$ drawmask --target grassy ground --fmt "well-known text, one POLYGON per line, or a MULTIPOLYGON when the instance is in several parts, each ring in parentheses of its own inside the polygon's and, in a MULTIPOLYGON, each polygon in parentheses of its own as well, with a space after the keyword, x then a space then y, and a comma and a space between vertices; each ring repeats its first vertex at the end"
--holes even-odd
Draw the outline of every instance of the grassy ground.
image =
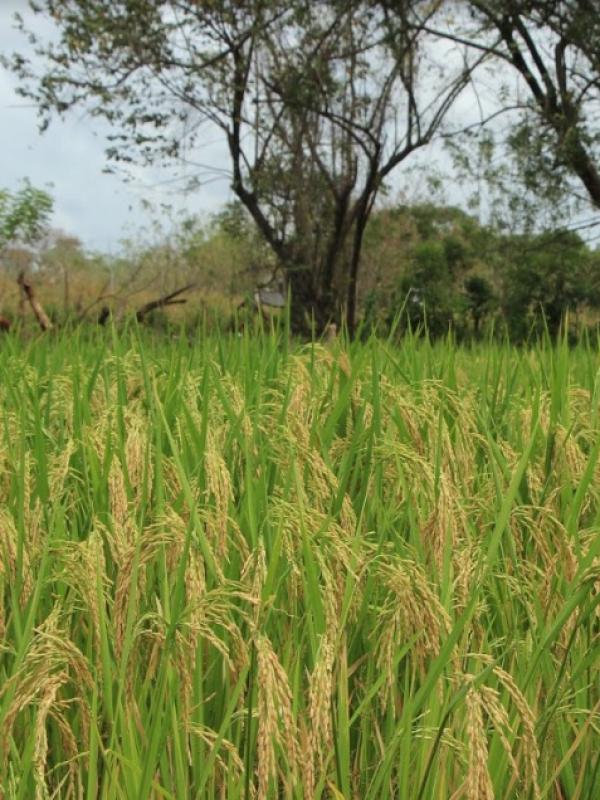
POLYGON ((61 334, 24 343, 5 337, 0 352, 0 798, 356 798, 365 799, 599 798, 600 794, 600 527, 600 355, 584 346, 518 351, 498 345, 460 349, 405 339, 399 347, 383 342, 301 346, 275 336, 206 338, 194 344, 131 332, 61 334))

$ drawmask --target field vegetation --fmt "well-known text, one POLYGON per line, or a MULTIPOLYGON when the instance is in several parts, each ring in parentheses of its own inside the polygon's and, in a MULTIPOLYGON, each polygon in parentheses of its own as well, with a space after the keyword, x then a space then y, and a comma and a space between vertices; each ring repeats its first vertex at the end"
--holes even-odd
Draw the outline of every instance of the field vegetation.
POLYGON ((109 328, 95 331, 82 327, 29 340, 8 334, 0 352, 0 797, 8 798, 351 798, 591 800, 600 796, 600 688, 598 679, 600 579, 600 359, 597 348, 585 340, 570 350, 565 339, 518 350, 498 340, 458 347, 449 339, 376 339, 300 344, 284 330, 169 338, 135 328, 109 328))
MULTIPOLYGON (((366 229, 363 250, 364 267, 357 289, 361 333, 374 331, 383 336, 411 329, 425 331, 434 339, 446 336, 449 330, 461 341, 486 339, 490 335, 520 343, 548 334, 555 339, 570 314, 569 336, 573 339, 597 327, 600 304, 600 251, 574 231, 558 228, 541 233, 515 233, 484 223, 457 207, 423 203, 411 205, 389 204, 374 211, 366 229)), ((50 229, 32 249, 12 244, 0 254, 0 313, 19 327, 37 327, 23 300, 16 280, 21 270, 28 274, 37 296, 56 325, 96 321, 105 306, 117 321, 133 316, 143 304, 183 286, 192 285, 185 304, 158 311, 146 319, 156 329, 183 324, 194 334, 206 329, 206 325, 230 326, 254 314, 249 305, 256 287, 282 275, 280 269, 241 204, 233 202, 207 219, 187 219, 153 237, 123 242, 119 253, 110 255, 89 253, 76 238, 50 229), (239 308, 246 301, 250 315, 239 308)), ((341 324, 341 312, 328 318, 341 324)), ((304 308, 305 322, 311 309, 304 308)))

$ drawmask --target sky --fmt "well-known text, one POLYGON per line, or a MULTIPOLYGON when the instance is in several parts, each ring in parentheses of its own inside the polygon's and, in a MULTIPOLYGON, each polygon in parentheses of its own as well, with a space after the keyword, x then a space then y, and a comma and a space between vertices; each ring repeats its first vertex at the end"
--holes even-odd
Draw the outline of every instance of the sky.
MULTIPOLYGON (((52 226, 80 239, 88 249, 101 252, 118 252, 124 239, 150 241, 159 239, 181 219, 194 215, 207 217, 219 209, 231 196, 227 174, 204 184, 187 196, 181 192, 182 183, 174 180, 175 175, 185 176, 185 166, 179 172, 137 167, 133 173, 134 180, 126 184, 119 175, 105 173, 108 125, 78 110, 71 112, 63 121, 55 117, 46 133, 39 134, 39 121, 35 107, 15 93, 16 81, 15 77, 0 66, 0 188, 16 189, 25 177, 35 186, 48 189, 56 202, 52 226), (170 212, 162 210, 164 205, 172 207, 170 212)), ((17 29, 13 18, 16 11, 20 12, 31 28, 46 35, 52 35, 50 24, 31 14, 26 0, 0 0, 0 52, 7 54, 17 51, 27 54, 32 47, 17 29)), ((428 194, 424 176, 410 167, 447 161, 440 149, 433 147, 412 156, 393 176, 392 199, 417 200, 428 194)), ((225 142, 216 134, 208 134, 198 159, 224 171, 229 166, 225 142)), ((474 97, 464 92, 455 108, 459 118, 469 118, 475 106, 474 97)), ((463 204, 467 193, 452 181, 448 181, 444 201, 463 204)))
MULTIPOLYGON (((48 189, 54 199, 54 216, 51 226, 79 238, 88 250, 109 253, 118 253, 124 240, 145 241, 159 240, 164 233, 177 226, 177 221, 193 215, 206 217, 218 210, 232 196, 227 175, 206 182, 192 194, 184 195, 180 189, 183 183, 173 179, 176 175, 185 177, 185 166, 177 172, 137 166, 133 172, 134 181, 126 182, 118 175, 105 173, 108 125, 87 115, 80 109, 69 113, 64 120, 54 117, 47 131, 40 135, 38 113, 31 103, 16 95, 16 78, 0 66, 0 188, 17 189, 23 178, 28 178, 35 187, 48 189), (162 210, 166 204, 171 211, 162 210)), ((0 0, 0 52, 7 55, 18 52, 28 55, 32 47, 16 27, 13 14, 19 11, 30 28, 47 36, 52 34, 51 24, 32 14, 26 0, 0 0)), ((208 133, 199 156, 202 162, 224 171, 229 167, 225 142, 215 134, 208 133)), ((426 192, 425 179, 404 170, 402 176, 411 198, 426 192)), ((407 198, 406 188, 401 191, 399 175, 395 172, 393 182, 394 198, 407 198)), ((455 203, 465 198, 455 190, 448 199, 455 203)), ((405 166, 409 167, 423 159, 413 155, 405 166)), ((422 158, 431 162, 431 151, 422 158)))
MULTIPOLYGON (((104 174, 107 127, 79 112, 69 115, 65 122, 55 119, 45 134, 40 134, 36 109, 15 93, 16 79, 0 66, 0 187, 15 190, 24 178, 29 178, 34 186, 49 189, 55 201, 53 226, 80 238, 88 249, 103 252, 116 252, 123 239, 151 235, 162 204, 172 204, 174 219, 193 214, 207 215, 218 209, 229 197, 229 186, 226 178, 204 185, 191 196, 185 197, 175 190, 174 173, 140 168, 136 169, 134 183, 126 183, 117 175, 104 174), (156 210, 151 214, 143 207, 142 201, 150 202, 156 210)), ((13 17, 16 10, 26 18, 29 14, 26 0, 0 0, 0 53, 27 52, 28 43, 15 27, 13 17)), ((223 146, 212 141, 207 146, 204 158, 226 167, 226 156, 223 146)))
MULTIPOLYGON (((173 179, 177 175, 186 177, 185 166, 177 172, 136 166, 132 181, 127 183, 118 175, 105 173, 108 126, 78 110, 68 115, 64 121, 55 118, 46 132, 40 135, 36 108, 15 93, 16 78, 0 66, 0 188, 16 189, 25 177, 35 186, 48 189, 54 198, 55 210, 52 226, 80 239, 88 250, 117 253, 125 240, 149 242, 159 240, 181 220, 193 216, 207 217, 218 210, 231 196, 227 174, 203 184, 190 195, 181 193, 182 183, 173 179)), ((419 201, 428 195, 424 174, 410 167, 434 165, 449 172, 449 163, 441 148, 433 146, 412 156, 404 166, 393 174, 390 200, 419 201)), ((33 29, 48 35, 52 33, 51 25, 30 13, 27 0, 0 0, 0 53, 7 54, 18 51, 26 54, 31 47, 16 27, 13 17, 18 10, 33 29)), ((197 158, 225 172, 229 164, 225 142, 215 134, 208 135, 197 158)), ((480 99, 468 90, 461 95, 453 113, 465 121, 470 121, 480 99)), ((463 206, 469 192, 453 180, 446 180, 440 201, 463 206)), ((485 96, 494 97, 496 78, 491 76, 489 85, 482 84, 485 96)))

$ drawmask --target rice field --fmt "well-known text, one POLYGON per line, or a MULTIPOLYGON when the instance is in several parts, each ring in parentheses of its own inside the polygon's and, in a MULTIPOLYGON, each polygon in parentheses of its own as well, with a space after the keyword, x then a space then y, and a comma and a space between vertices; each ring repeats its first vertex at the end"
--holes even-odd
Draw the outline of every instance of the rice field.
POLYGON ((355 798, 359 800, 490 800, 498 798, 593 800, 600 797, 600 359, 597 347, 544 344, 526 351, 490 343, 466 348, 420 341, 294 344, 282 333, 163 339, 133 329, 119 333, 74 332, 28 341, 7 337, 0 344, 0 796, 3 800, 193 798, 355 798))

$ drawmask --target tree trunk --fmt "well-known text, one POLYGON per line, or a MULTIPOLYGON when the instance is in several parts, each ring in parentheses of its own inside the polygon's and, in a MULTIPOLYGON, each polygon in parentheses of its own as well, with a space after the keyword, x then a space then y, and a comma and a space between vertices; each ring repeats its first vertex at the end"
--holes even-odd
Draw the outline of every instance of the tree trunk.
POLYGON ((357 208, 349 270, 349 277, 347 289, 346 310, 346 323, 349 336, 353 339, 356 329, 357 293, 359 272, 365 231, 375 200, 377 192, 376 183, 376 168, 372 165, 371 176, 357 208))
POLYGON ((349 274, 349 278, 347 292, 346 317, 346 323, 349 337, 353 338, 356 331, 357 292, 358 284, 358 276, 364 235, 367 219, 366 215, 362 215, 357 219, 355 232, 349 274))
POLYGON ((600 174, 596 166, 589 153, 581 141, 578 132, 575 132, 574 140, 571 146, 571 151, 568 156, 572 168, 585 187, 591 200, 596 207, 600 209, 600 174))
POLYGON ((335 305, 331 292, 315 289, 312 271, 307 269, 291 267, 287 269, 288 283, 290 294, 290 324, 292 332, 300 336, 315 335, 321 335, 330 321, 335 317, 335 305))
POLYGON ((186 303, 187 300, 178 296, 195 288, 195 284, 192 283, 160 297, 145 304, 136 312, 136 318, 139 323, 144 319, 144 317, 153 311, 167 306, 186 303))
POLYGON ((63 308, 65 319, 69 316, 70 297, 69 272, 65 262, 63 265, 63 308))

